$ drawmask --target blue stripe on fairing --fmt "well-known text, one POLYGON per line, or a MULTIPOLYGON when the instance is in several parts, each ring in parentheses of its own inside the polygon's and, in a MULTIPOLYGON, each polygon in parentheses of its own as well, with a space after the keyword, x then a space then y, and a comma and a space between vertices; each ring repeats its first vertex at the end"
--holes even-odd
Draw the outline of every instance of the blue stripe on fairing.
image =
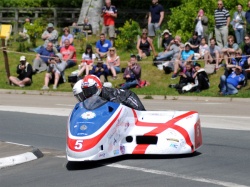
POLYGON ((94 133, 104 125, 111 117, 115 112, 119 106, 119 103, 108 102, 107 103, 100 107, 94 110, 90 111, 84 108, 82 104, 83 103, 77 103, 71 114, 69 124, 70 122, 70 133, 74 136, 82 137, 83 136, 88 136, 94 133), (90 119, 84 119, 80 116, 86 112, 92 112, 96 115, 94 118, 90 119), (82 126, 85 125, 86 129, 81 130, 81 126, 82 126), (113 109, 110 113, 109 111, 109 107, 112 107, 113 109))

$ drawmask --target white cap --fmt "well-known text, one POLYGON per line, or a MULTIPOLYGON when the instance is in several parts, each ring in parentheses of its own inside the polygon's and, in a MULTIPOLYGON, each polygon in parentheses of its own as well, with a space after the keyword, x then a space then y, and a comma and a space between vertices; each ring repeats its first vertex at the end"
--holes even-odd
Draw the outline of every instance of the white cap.
POLYGON ((25 61, 26 59, 26 57, 25 56, 21 56, 20 59, 20 61, 25 61))

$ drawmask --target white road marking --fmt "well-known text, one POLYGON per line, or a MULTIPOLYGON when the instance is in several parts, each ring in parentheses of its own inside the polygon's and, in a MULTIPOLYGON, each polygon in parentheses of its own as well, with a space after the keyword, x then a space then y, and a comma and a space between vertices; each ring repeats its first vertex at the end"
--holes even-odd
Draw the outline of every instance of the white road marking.
POLYGON ((213 180, 213 179, 199 177, 191 176, 184 175, 171 172, 156 170, 146 168, 142 168, 130 166, 123 165, 117 164, 107 164, 106 166, 115 168, 131 170, 137 171, 154 174, 159 175, 163 175, 165 176, 179 178, 194 181, 205 183, 213 184, 221 186, 230 187, 235 187, 233 186, 242 187, 249 187, 247 186, 234 183, 217 180, 213 180))
POLYGON ((72 105, 62 104, 54 104, 57 106, 67 106, 74 107, 76 105, 72 105))
POLYGON ((17 145, 28 147, 31 147, 31 145, 22 144, 11 142, 4 142, 7 143, 17 145))

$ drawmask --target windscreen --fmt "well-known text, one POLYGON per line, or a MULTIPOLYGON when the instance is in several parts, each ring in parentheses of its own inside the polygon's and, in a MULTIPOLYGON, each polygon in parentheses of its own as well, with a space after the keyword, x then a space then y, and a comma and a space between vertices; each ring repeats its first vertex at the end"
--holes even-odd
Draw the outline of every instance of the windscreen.
POLYGON ((84 108, 86 108, 88 110, 93 110, 100 107, 101 106, 103 105, 108 101, 96 95, 94 95, 92 96, 91 97, 86 99, 87 100, 84 100, 83 104, 84 108))

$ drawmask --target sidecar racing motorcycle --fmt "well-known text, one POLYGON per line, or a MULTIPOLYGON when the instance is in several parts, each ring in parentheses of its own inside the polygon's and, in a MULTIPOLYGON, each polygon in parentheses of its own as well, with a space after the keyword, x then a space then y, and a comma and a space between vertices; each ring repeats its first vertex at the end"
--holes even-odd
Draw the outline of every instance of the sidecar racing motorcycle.
POLYGON ((107 101, 98 96, 92 96, 84 101, 76 104, 68 119, 67 128, 67 139, 66 152, 68 161, 94 161, 118 156, 126 154, 184 154, 193 153, 202 146, 202 135, 199 114, 195 111, 138 111, 117 103, 107 101))

